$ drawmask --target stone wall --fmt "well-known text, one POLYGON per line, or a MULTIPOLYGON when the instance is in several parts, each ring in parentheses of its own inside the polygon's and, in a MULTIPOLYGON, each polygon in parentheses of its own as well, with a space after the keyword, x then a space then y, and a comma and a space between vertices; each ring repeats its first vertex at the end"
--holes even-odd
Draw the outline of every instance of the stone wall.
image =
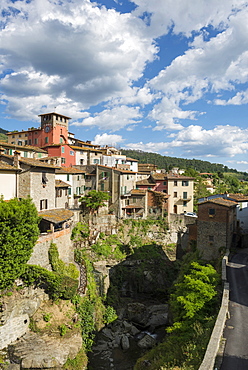
POLYGON ((228 246, 227 233, 226 231, 227 225, 223 223, 218 222, 198 221, 197 240, 197 248, 200 252, 203 259, 208 260, 215 259, 219 257, 219 248, 225 248, 228 246))
POLYGON ((50 233, 40 236, 35 246, 31 257, 27 263, 32 264, 38 265, 51 271, 51 268, 48 257, 48 252, 50 245, 52 242, 56 244, 58 249, 60 259, 66 263, 70 263, 74 262, 74 255, 73 244, 70 238, 71 236, 71 229, 67 228, 50 234, 50 233))

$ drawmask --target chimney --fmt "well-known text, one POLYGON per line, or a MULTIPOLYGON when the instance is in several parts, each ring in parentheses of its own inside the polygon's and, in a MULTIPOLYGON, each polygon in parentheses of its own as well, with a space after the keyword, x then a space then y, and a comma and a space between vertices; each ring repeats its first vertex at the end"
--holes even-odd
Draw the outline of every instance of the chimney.
POLYGON ((14 154, 14 167, 19 168, 20 168, 19 161, 21 157, 21 153, 19 151, 15 151, 14 154))

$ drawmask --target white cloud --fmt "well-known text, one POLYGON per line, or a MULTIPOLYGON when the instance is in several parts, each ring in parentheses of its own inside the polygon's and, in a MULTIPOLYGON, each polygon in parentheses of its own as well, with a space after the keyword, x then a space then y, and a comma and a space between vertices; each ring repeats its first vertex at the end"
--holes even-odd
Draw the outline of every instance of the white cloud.
POLYGON ((210 1, 200 0, 197 1, 193 0, 165 0, 158 0, 154 1, 148 0, 134 0, 133 2, 138 6, 133 13, 139 16, 144 16, 146 13, 147 22, 150 26, 149 31, 155 38, 167 33, 173 25, 173 32, 177 34, 183 33, 189 36, 193 30, 197 32, 208 25, 211 25, 215 28, 223 27, 229 20, 230 14, 237 12, 237 9, 244 7, 248 3, 244 0, 217 0, 208 0, 210 1))
POLYGON ((248 90, 245 91, 237 92, 237 94, 231 98, 227 100, 221 99, 216 99, 215 102, 216 105, 223 105, 221 106, 228 105, 238 105, 247 104, 248 102, 248 90))
POLYGON ((194 120, 196 116, 197 112, 193 111, 184 111, 180 108, 175 100, 171 98, 164 97, 161 102, 154 106, 148 116, 149 118, 157 123, 157 125, 153 130, 160 130, 164 129, 171 130, 180 130, 184 127, 180 124, 175 122, 179 120, 188 119, 194 120))
POLYGON ((97 134, 92 142, 94 144, 103 146, 107 145, 111 146, 115 146, 120 143, 124 142, 124 138, 123 140, 122 136, 113 134, 111 135, 105 133, 101 135, 97 134))
POLYGON ((187 157, 232 157, 238 154, 243 154, 247 153, 248 147, 248 129, 243 129, 233 126, 218 126, 211 130, 206 130, 199 126, 194 126, 192 125, 183 129, 175 136, 171 142, 154 142, 142 143, 144 142, 126 144, 127 147, 132 149, 155 152, 160 152, 166 149, 167 151, 179 148, 187 157))
POLYGON ((99 7, 87 0, 82 2, 74 1, 55 2, 46 0, 34 0, 30 2, 16 1, 15 3, 5 0, 1 5, 1 9, 9 10, 10 6, 16 9, 15 13, 2 18, 6 25, 1 31, 0 40, 3 59, 2 70, 9 72, 2 80, 2 87, 6 100, 10 102, 19 96, 19 108, 20 117, 25 116, 24 98, 31 98, 36 106, 36 112, 40 113, 41 106, 35 98, 44 92, 53 101, 53 105, 57 105, 57 97, 63 94, 69 102, 78 104, 78 112, 98 103, 120 97, 124 98, 129 95, 131 100, 144 104, 151 101, 152 97, 147 88, 130 92, 130 84, 142 76, 146 63, 153 61, 158 51, 151 37, 146 36, 144 31, 145 26, 141 20, 128 13, 121 14, 114 10, 103 7, 99 7), (23 86, 20 90, 20 82, 23 86))
POLYGON ((86 118, 80 122, 74 122, 73 125, 78 126, 88 127, 92 127, 96 126, 103 130, 105 129, 110 130, 113 132, 121 129, 131 124, 131 125, 137 123, 142 116, 139 110, 139 107, 129 107, 122 105, 124 106, 118 106, 111 109, 106 109, 101 112, 94 115, 86 118))

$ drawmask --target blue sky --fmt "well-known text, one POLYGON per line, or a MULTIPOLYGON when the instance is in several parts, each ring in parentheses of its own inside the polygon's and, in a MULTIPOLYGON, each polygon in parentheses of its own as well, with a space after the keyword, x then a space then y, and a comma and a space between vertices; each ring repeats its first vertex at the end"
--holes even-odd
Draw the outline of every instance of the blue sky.
POLYGON ((2 0, 0 5, 1 13, 1 32, 0 36, 1 66, 0 74, 1 84, 0 127, 9 130, 20 130, 39 125, 38 114, 56 111, 71 117, 70 131, 83 140, 90 140, 98 144, 155 152, 165 155, 206 160, 223 164, 244 171, 248 171, 248 129, 247 125, 248 81, 248 2, 243 0, 168 0, 136 0, 132 1, 104 0, 96 2, 88 0, 2 0))

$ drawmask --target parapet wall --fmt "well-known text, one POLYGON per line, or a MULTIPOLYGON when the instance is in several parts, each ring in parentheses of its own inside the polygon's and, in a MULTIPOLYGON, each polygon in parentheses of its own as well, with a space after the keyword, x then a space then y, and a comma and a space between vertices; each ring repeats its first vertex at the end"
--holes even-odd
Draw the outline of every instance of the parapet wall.
POLYGON ((226 282, 226 264, 228 261, 228 252, 224 257, 222 261, 222 279, 224 284, 223 291, 222 301, 218 316, 217 317, 215 325, 213 330, 211 336, 205 355, 199 370, 212 370, 214 369, 216 357, 220 346, 220 342, 222 337, 228 311, 229 295, 229 283, 226 282))

